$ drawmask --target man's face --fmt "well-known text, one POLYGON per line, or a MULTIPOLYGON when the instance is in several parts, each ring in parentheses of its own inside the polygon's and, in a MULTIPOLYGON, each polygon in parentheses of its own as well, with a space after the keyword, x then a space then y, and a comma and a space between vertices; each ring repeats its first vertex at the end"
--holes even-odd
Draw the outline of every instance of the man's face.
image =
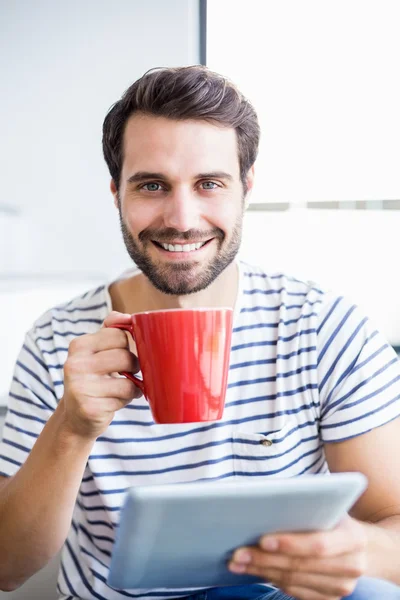
MULTIPOLYGON (((136 113, 127 123, 124 136, 124 158, 119 191, 111 184, 120 215, 120 219, 125 245, 132 259, 156 288, 167 294, 182 295, 205 289, 232 262, 240 247, 244 205, 244 192, 240 177, 236 134, 234 129, 214 125, 205 121, 185 120, 179 121, 136 113)), ((252 170, 247 184, 251 187, 252 170)))

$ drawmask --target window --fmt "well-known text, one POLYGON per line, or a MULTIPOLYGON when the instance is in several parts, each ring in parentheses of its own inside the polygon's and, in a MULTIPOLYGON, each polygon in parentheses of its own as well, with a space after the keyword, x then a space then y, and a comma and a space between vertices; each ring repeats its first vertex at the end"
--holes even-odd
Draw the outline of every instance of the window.
POLYGON ((400 37, 397 32, 400 19, 400 3, 396 0, 301 0, 209 0, 207 4, 207 64, 211 69, 229 76, 252 101, 259 115, 262 132, 259 158, 257 162, 258 178, 252 202, 306 203, 313 202, 376 202, 375 207, 382 207, 382 201, 391 201, 387 208, 398 207, 394 202, 400 199, 400 88, 398 81, 400 70, 400 37))
POLYGON ((270 271, 284 271, 308 279, 347 295, 361 306, 394 345, 400 345, 400 279, 397 265, 400 237, 400 90, 398 80, 400 69, 400 37, 397 32, 400 19, 400 1, 392 0, 207 0, 207 41, 206 64, 212 69, 230 77, 253 103, 259 115, 262 135, 259 157, 256 164, 256 183, 245 222, 242 256, 270 271))

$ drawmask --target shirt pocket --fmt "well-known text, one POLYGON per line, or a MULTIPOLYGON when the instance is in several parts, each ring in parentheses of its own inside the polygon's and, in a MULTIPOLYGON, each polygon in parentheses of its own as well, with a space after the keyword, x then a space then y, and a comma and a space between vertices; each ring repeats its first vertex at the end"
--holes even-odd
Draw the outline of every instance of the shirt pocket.
POLYGON ((272 433, 251 433, 236 429, 233 435, 233 455, 234 471, 236 476, 255 476, 288 477, 300 474, 305 469, 302 456, 306 451, 303 447, 301 436, 296 421, 288 420, 281 429, 272 433))

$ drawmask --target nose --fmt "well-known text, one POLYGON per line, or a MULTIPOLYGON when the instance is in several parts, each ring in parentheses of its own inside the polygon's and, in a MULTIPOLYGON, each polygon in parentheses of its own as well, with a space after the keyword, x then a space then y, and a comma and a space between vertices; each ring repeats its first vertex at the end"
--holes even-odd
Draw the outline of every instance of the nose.
POLYGON ((166 227, 170 227, 183 232, 192 229, 198 228, 200 215, 199 213, 200 209, 198 201, 191 192, 191 191, 185 188, 179 188, 170 193, 165 201, 164 216, 164 223, 166 227))

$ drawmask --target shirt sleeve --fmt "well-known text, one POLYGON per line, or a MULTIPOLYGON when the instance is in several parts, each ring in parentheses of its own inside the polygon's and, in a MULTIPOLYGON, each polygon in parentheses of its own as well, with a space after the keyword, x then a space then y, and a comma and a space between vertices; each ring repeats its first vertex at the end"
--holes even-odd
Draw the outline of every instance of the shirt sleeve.
POLYGON ((25 461, 35 442, 47 421, 54 411, 57 405, 57 400, 49 370, 44 360, 41 352, 35 340, 34 328, 26 336, 16 363, 8 397, 8 406, 0 446, 0 476, 13 476, 25 461))
POLYGON ((321 308, 317 330, 318 348, 318 361, 317 365, 320 406, 320 429, 322 440, 326 442, 341 441, 367 432, 391 421, 400 415, 400 362, 394 350, 358 307, 352 304, 342 297, 329 296, 321 308))

